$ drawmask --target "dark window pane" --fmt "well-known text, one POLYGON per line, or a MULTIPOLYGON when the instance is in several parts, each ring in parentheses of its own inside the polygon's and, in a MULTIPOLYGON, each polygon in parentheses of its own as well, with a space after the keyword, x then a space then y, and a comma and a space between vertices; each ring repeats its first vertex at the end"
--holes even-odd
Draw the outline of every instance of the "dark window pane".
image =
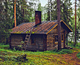
POLYGON ((62 41, 63 39, 63 34, 62 36, 62 41))
POLYGON ((31 39, 31 44, 35 44, 34 40, 35 42, 34 37, 34 36, 32 34, 31 39))
POLYGON ((55 36, 55 42, 58 42, 58 36, 55 36))
POLYGON ((31 41, 33 42, 30 43, 34 44, 34 39, 32 37, 31 41))

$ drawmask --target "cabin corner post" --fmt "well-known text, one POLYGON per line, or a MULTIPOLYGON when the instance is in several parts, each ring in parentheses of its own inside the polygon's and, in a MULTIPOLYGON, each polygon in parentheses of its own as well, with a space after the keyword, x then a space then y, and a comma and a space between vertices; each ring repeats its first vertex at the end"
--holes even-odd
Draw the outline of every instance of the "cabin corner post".
POLYGON ((68 45, 68 32, 66 32, 66 36, 65 34, 66 39, 65 42, 67 47, 68 45))
POLYGON ((43 35, 43 50, 46 51, 47 49, 47 35, 43 35))
POLYGON ((66 40, 65 34, 65 30, 64 33, 64 49, 65 47, 65 38, 66 40))

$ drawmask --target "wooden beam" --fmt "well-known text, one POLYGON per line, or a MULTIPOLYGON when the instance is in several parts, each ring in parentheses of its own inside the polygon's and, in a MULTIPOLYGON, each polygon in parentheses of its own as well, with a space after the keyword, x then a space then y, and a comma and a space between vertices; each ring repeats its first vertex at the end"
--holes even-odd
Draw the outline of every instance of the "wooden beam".
POLYGON ((58 24, 56 24, 51 30, 46 33, 47 34, 51 32, 52 30, 58 26, 58 24))
MULTIPOLYGON (((72 29, 70 29, 70 27, 62 20, 59 22, 63 22, 68 28, 72 33, 72 29)), ((52 30, 58 26, 58 24, 56 24, 53 28, 46 33, 47 34, 51 32, 52 30)))
POLYGON ((16 28, 16 0, 14 0, 14 25, 16 28))
POLYGON ((65 47, 65 38, 66 40, 65 34, 66 34, 64 30, 64 37, 63 35, 64 39, 63 38, 64 42, 64 49, 65 47))
POLYGON ((72 28, 71 30, 70 28, 63 20, 59 21, 62 22, 68 27, 71 32, 72 32, 72 28))

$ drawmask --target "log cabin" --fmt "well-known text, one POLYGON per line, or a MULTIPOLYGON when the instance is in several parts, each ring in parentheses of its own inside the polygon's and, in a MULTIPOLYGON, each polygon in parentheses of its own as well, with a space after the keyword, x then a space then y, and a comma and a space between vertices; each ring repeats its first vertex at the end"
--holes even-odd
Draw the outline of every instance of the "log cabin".
MULTIPOLYGON (((26 44, 24 45, 26 49, 27 50, 45 50, 43 51, 47 50, 51 50, 58 49, 58 32, 57 27, 58 25, 57 20, 51 21, 41 22, 41 12, 39 11, 35 11, 35 22, 23 23, 13 28, 11 33, 10 40, 10 47, 13 48, 15 47, 16 48, 19 46, 17 45, 22 45, 21 41, 25 41, 22 43, 26 44)), ((62 20, 60 21, 61 25, 61 48, 64 48, 65 47, 66 35, 70 32, 72 32, 72 28, 71 30, 70 27, 62 20)))

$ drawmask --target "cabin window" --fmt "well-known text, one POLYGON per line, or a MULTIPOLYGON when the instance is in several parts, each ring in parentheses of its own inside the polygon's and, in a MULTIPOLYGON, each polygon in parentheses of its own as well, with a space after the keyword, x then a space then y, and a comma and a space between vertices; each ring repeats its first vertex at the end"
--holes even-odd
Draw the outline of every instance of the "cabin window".
POLYGON ((31 45, 35 45, 35 41, 34 36, 31 36, 31 45))
POLYGON ((34 44, 34 41, 32 37, 31 43, 34 44))
POLYGON ((22 35, 23 39, 24 42, 25 40, 26 35, 22 35))
POLYGON ((62 36, 62 41, 63 39, 63 34, 62 36))
POLYGON ((58 36, 55 36, 55 42, 58 42, 58 36))

